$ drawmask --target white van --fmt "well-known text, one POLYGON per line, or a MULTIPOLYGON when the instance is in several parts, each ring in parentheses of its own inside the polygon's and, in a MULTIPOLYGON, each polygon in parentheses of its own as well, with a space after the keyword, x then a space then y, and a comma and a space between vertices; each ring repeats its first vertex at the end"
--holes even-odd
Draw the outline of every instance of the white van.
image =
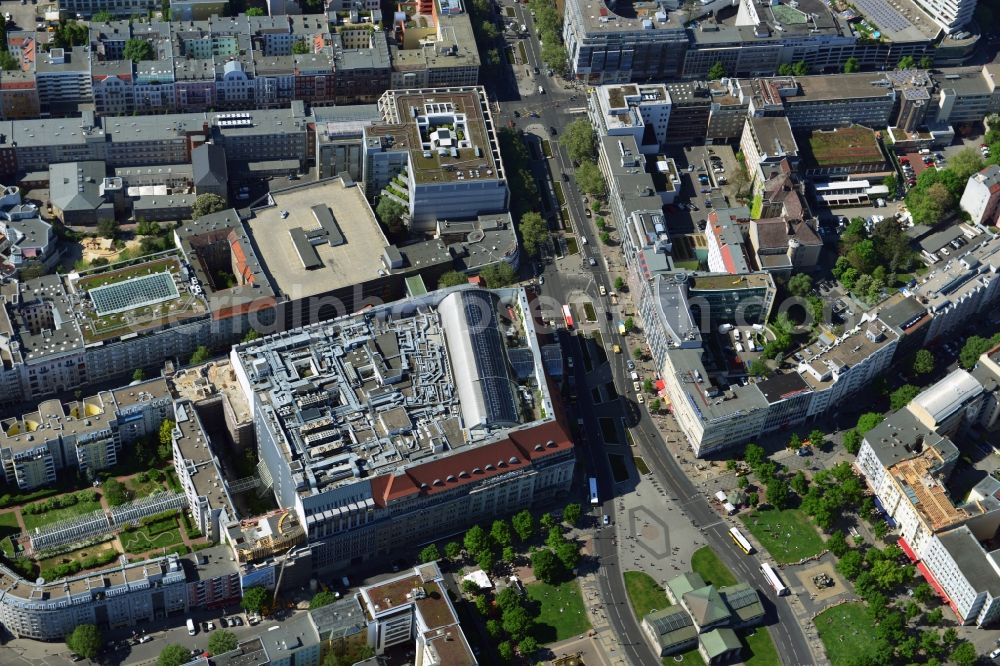
POLYGON ((189 635, 194 636, 196 633, 196 628, 193 619, 188 618, 186 622, 187 628, 189 635))

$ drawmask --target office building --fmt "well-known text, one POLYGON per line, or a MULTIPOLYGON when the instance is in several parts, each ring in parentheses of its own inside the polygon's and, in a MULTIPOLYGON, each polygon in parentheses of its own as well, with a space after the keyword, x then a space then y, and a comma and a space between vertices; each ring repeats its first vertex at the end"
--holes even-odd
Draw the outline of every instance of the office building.
POLYGON ((589 102, 589 114, 599 136, 632 136, 643 153, 657 153, 666 142, 672 103, 665 85, 630 85, 607 85, 595 87, 589 102))
POLYGON ((751 185, 755 191, 766 181, 785 172, 796 172, 799 162, 799 149, 787 118, 770 116, 764 117, 750 116, 746 119, 740 141, 740 148, 744 156, 745 164, 751 178, 751 185))
POLYGON ((681 189, 680 175, 673 159, 660 154, 644 156, 633 135, 619 136, 598 136, 598 165, 608 186, 608 199, 616 219, 625 220, 635 211, 648 210, 661 210, 663 206, 674 202, 681 189))
POLYGON ((281 505, 293 511, 308 535, 308 548, 314 569, 326 570, 389 555, 400 541, 420 544, 567 492, 574 468, 574 446, 560 423, 558 404, 551 398, 526 294, 519 290, 492 292, 471 288, 456 288, 381 306, 234 347, 231 353, 233 368, 251 407, 263 480, 281 505))
POLYGON ((997 221, 997 204, 1000 200, 1000 166, 990 165, 979 172, 970 176, 960 200, 960 208, 968 214, 972 223, 993 226, 997 221))
POLYGON ((507 209, 509 197, 505 171, 501 159, 491 108, 484 89, 480 87, 396 90, 386 92, 378 101, 383 122, 364 128, 364 182, 370 197, 387 196, 406 208, 411 228, 424 231, 438 220, 460 220, 474 218, 481 214, 500 213, 507 209))
POLYGON ((388 580, 359 589, 358 597, 368 619, 368 636, 377 656, 395 646, 412 646, 414 666, 476 666, 478 661, 465 636, 445 586, 443 577, 435 561, 415 567, 388 580))
POLYGON ((894 166, 889 163, 885 156, 873 130, 859 125, 853 125, 829 130, 815 130, 801 137, 803 149, 801 171, 805 177, 826 180, 832 178, 865 178, 871 180, 880 180, 894 173, 894 166))
POLYGON ((710 271, 718 273, 741 274, 750 272, 749 257, 742 229, 750 220, 750 211, 745 207, 738 209, 714 209, 709 213, 704 235, 708 253, 708 267, 710 271))

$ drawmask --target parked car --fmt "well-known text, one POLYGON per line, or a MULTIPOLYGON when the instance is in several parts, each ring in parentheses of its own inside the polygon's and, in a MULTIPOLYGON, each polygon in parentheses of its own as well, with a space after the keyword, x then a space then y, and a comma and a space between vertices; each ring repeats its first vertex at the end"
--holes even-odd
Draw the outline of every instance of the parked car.
POLYGON ((597 265, 597 260, 593 257, 589 257, 588 260, 589 265, 593 267, 597 265))

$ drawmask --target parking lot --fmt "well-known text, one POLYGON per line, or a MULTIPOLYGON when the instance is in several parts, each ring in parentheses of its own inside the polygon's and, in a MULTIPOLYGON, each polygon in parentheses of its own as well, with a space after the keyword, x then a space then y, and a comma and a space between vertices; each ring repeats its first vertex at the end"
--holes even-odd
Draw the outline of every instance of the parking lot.
POLYGON ((676 161, 681 180, 681 190, 674 204, 668 205, 666 211, 668 227, 673 234, 686 234, 697 233, 704 229, 709 211, 714 207, 735 205, 735 186, 731 181, 739 166, 732 148, 727 145, 717 146, 687 146, 681 152, 670 154, 676 161))

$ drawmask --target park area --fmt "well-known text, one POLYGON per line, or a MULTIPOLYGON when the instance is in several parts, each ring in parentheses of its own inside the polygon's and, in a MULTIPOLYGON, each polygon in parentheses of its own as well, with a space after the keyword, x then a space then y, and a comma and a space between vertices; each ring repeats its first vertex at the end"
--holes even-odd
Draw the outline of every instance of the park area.
POLYGON ((741 518, 745 526, 769 553, 778 564, 796 563, 805 558, 816 555, 824 550, 824 543, 809 517, 799 509, 770 509, 751 512, 741 518))
POLYGON ((526 590, 528 598, 539 606, 539 613, 535 619, 534 636, 540 645, 564 640, 588 631, 590 626, 577 580, 573 579, 568 581, 552 585, 538 581, 527 585, 526 590))
POLYGON ((128 553, 137 554, 145 553, 153 549, 164 548, 169 549, 174 546, 182 543, 176 516, 158 517, 136 527, 123 530, 120 535, 122 546, 128 553))
POLYGON ((852 663, 866 647, 875 644, 874 627, 864 605, 860 603, 846 603, 831 608, 816 616, 814 621, 828 658, 833 666, 837 666, 852 663))
POLYGON ((98 493, 92 490, 83 490, 78 492, 60 495, 44 501, 26 505, 21 508, 21 512, 25 527, 28 531, 52 525, 58 522, 84 515, 102 509, 98 493))
POLYGON ((638 621, 651 612, 666 608, 672 605, 662 587, 650 576, 644 572, 632 571, 625 571, 624 576, 626 590, 633 610, 638 621))

